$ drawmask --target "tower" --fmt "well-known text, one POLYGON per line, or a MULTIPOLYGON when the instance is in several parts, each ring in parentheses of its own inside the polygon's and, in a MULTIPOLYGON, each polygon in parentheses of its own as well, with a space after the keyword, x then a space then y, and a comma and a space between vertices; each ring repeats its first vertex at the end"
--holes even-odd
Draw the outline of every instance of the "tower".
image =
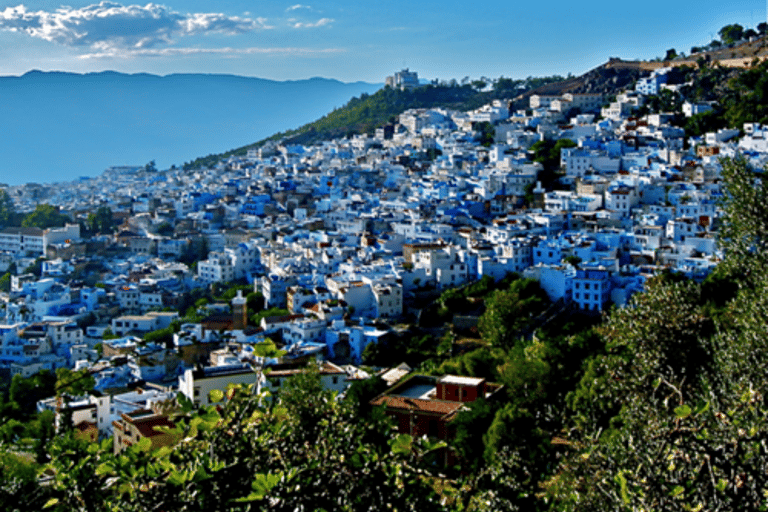
POLYGON ((235 330, 244 330, 247 325, 247 302, 246 298, 242 296, 242 290, 238 290, 236 297, 232 299, 231 305, 232 305, 233 318, 232 329, 235 330))

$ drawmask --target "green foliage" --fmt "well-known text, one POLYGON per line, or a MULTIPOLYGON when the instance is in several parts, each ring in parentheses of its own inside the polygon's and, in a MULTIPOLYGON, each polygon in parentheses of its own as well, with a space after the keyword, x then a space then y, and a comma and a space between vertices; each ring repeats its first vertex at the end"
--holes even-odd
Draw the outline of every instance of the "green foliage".
POLYGON ((35 261, 27 267, 23 273, 32 274, 39 278, 42 274, 42 263, 44 260, 44 258, 40 257, 35 259, 35 261))
POLYGON ((657 95, 650 96, 647 101, 647 107, 650 112, 655 113, 675 113, 680 114, 682 111, 683 99, 679 93, 664 89, 657 95))
POLYGON ((578 268, 578 266, 582 261, 583 260, 579 257, 574 255, 570 255, 563 258, 564 262, 568 263, 573 266, 578 268))
POLYGON ((0 446, 0 508, 5 511, 12 512, 23 512, 42 509, 46 502, 44 491, 40 487, 37 481, 37 466, 27 455, 5 450, 0 446))
POLYGON ((723 209, 722 222, 719 233, 719 242, 725 252, 724 272, 733 279, 738 278, 742 284, 749 285, 753 277, 764 274, 768 258, 768 189, 764 173, 752 170, 742 156, 735 159, 722 159, 722 167, 724 200, 721 206, 723 209))
POLYGON ((161 329, 149 332, 143 338, 144 342, 149 343, 155 343, 164 344, 169 346, 172 345, 173 339, 173 335, 180 330, 180 322, 174 322, 166 328, 161 329))
POLYGON ((569 139, 562 139, 555 141, 544 139, 533 144, 529 151, 533 152, 533 160, 543 165, 544 171, 539 173, 538 180, 542 182, 542 186, 548 190, 554 187, 560 176, 558 172, 560 168, 561 156, 561 149, 574 147, 578 146, 575 142, 569 139))
POLYGON ((479 322, 479 329, 483 339, 493 346, 511 348, 517 341, 535 317, 543 312, 549 304, 549 300, 537 281, 529 279, 520 279, 512 283, 508 290, 498 290, 486 300, 486 310, 479 322))
POLYGON ((104 332, 103 331, 102 339, 106 341, 108 340, 117 339, 120 337, 116 335, 112 331, 110 327, 106 328, 104 332))
POLYGON ((686 119, 683 126, 688 136, 700 137, 704 135, 708 132, 713 132, 725 127, 725 121, 722 112, 718 107, 718 109, 696 114, 686 119))
POLYGON ((163 222, 157 226, 156 230, 157 234, 164 236, 172 236, 174 233, 174 229, 172 225, 168 222, 163 222))
POLYGON ((76 371, 66 368, 58 368, 56 371, 56 380, 55 389, 57 395, 67 394, 77 396, 82 396, 92 392, 95 385, 95 379, 87 369, 76 371))
POLYGON ((483 454, 486 448, 482 434, 488 430, 495 416, 497 404, 488 402, 481 398, 466 404, 465 408, 460 411, 451 423, 455 433, 451 444, 456 451, 462 463, 463 469, 477 469, 483 464, 483 454))
POLYGON ((361 418, 367 417, 373 412, 369 402, 388 388, 385 381, 376 375, 367 379, 354 381, 346 391, 345 398, 357 411, 361 418))
POLYGON ((685 128, 687 134, 697 136, 726 127, 739 127, 748 122, 768 123, 768 64, 764 61, 742 70, 738 70, 716 66, 703 66, 699 70, 683 69, 683 80, 692 83, 684 88, 683 93, 690 101, 703 102, 718 102, 712 110, 686 119, 680 118, 676 121, 685 128))
POLYGON ((106 206, 101 206, 94 212, 89 214, 87 218, 87 224, 88 230, 94 233, 113 233, 115 225, 112 209, 106 206))
POLYGON ((721 28, 718 32, 720 36, 723 43, 727 44, 731 44, 742 39, 744 34, 744 29, 741 25, 737 24, 730 24, 721 28))
POLYGON ((258 312, 250 317, 250 321, 251 325, 260 325, 263 318, 276 316, 275 317, 290 315, 290 313, 287 309, 274 307, 276 308, 272 308, 258 312))
POLYGON ((24 217, 21 223, 22 227, 36 227, 42 229, 54 227, 62 227, 72 220, 66 215, 60 213, 58 208, 48 204, 39 204, 33 212, 24 217))
POLYGON ((10 272, 5 272, 0 278, 0 292, 4 292, 6 293, 10 292, 11 286, 11 276, 10 272))
POLYGON ((14 204, 11 198, 5 189, 0 189, 0 228, 10 226, 15 216, 14 204))
MULTIPOLYGON (((747 275, 731 277, 737 280, 747 279, 751 285, 736 292, 728 287, 726 300, 713 301, 710 294, 723 286, 722 274, 706 286, 660 278, 648 284, 646 292, 636 297, 630 307, 614 311, 601 332, 607 343, 607 354, 593 358, 578 390, 569 398, 573 414, 568 441, 562 441, 571 451, 545 486, 547 499, 554 500, 557 510, 627 509, 690 510, 703 507, 709 510, 757 509, 765 503, 763 492, 768 481, 763 470, 768 462, 768 455, 761 447, 768 418, 755 391, 766 387, 768 380, 761 368, 768 353, 766 324, 768 307, 764 292, 768 287, 766 273, 755 268, 747 275), (724 312, 713 317, 706 313, 725 308, 724 312)), ((742 221, 759 212, 741 209, 742 221)), ((749 251, 740 257, 748 259, 755 255, 749 251)))
POLYGON ((482 146, 486 147, 490 147, 493 143, 495 139, 495 129, 493 125, 489 122, 480 122, 478 123, 473 123, 473 130, 478 132, 478 141, 482 146))
POLYGON ((264 309, 265 300, 263 294, 260 292, 251 292, 246 295, 247 306, 249 313, 254 314, 258 313, 264 309))
POLYGON ((362 355, 363 362, 367 365, 387 367, 395 366, 403 362, 415 369, 427 361, 437 357, 437 348, 440 342, 434 335, 418 330, 413 330, 402 335, 393 337, 378 343, 372 343, 367 346, 362 355))
POLYGON ((437 375, 449 374, 484 378, 491 382, 499 381, 499 374, 497 369, 507 360, 507 353, 503 350, 497 348, 483 347, 465 353, 451 359, 442 363, 433 373, 437 375))
POLYGON ((182 439, 176 446, 153 450, 148 442, 137 444, 117 456, 112 455, 111 442, 87 445, 65 436, 56 440, 51 446, 48 470, 54 477, 46 491, 53 511, 105 511, 188 510, 238 511, 267 509, 281 511, 308 510, 444 510, 431 484, 431 469, 419 463, 429 451, 440 447, 406 437, 389 438, 387 424, 379 421, 359 421, 352 407, 321 387, 316 373, 296 379, 269 407, 246 388, 235 387, 227 391, 228 401, 219 407, 207 407, 195 412, 186 406, 175 418, 176 428, 172 431, 182 439))
MULTIPOLYGON (((33 415, 36 409, 36 405, 39 400, 53 396, 55 394, 56 376, 47 370, 43 370, 28 378, 25 378, 20 375, 14 375, 11 381, 8 394, 8 399, 11 405, 12 417, 25 421, 33 415)), ((9 412, 7 407, 3 415, 6 416, 9 412)))

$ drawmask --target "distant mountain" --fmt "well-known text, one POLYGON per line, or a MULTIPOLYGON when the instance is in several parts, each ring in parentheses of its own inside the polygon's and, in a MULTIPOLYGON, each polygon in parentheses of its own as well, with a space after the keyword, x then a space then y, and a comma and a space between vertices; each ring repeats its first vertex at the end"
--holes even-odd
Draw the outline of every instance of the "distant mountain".
POLYGON ((4 127, 0 143, 0 182, 9 183, 69 181, 78 177, 96 175, 110 165, 143 164, 155 159, 159 168, 182 164, 195 155, 212 153, 260 139, 276 132, 302 125, 344 104, 353 96, 375 92, 382 85, 361 82, 347 83, 321 78, 284 82, 230 75, 178 74, 164 76, 107 72, 83 74, 32 71, 20 76, 0 77, 0 122, 4 127))

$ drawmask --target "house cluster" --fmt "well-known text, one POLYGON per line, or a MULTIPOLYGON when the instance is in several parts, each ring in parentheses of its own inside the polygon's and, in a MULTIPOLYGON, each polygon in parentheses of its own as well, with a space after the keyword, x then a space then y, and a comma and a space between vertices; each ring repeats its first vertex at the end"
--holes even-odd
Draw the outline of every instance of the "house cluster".
MULTIPOLYGON (((83 179, 65 186, 33 184, 6 188, 19 211, 32 211, 41 201, 55 205, 74 219, 85 221, 98 207, 108 207, 118 230, 112 235, 83 236, 78 224, 50 230, 8 228, 0 232, 0 271, 13 274, 0 316, 0 371, 28 376, 42 369, 88 368, 97 380, 96 389, 115 403, 126 390, 149 385, 180 391, 197 404, 208 404, 209 392, 235 382, 273 388, 308 360, 319 362, 328 386, 339 391, 362 374, 357 368, 367 347, 388 340, 398 322, 415 317, 434 294, 490 276, 498 281, 512 271, 539 281, 551 299, 596 313, 627 302, 649 276, 666 269, 702 280, 722 257, 717 245, 720 157, 741 153, 758 166, 768 158, 768 128, 755 124, 709 134, 699 139, 690 138, 663 113, 634 117, 649 95, 669 87, 661 69, 608 104, 601 94, 532 95, 527 109, 512 110, 508 101, 496 101, 468 113, 439 108, 410 110, 376 132, 305 145, 271 142, 223 160, 210 169, 153 171, 127 166, 110 168, 97 178, 83 179), (189 300, 195 289, 245 282, 264 297, 265 307, 283 310, 251 326, 242 294, 228 303, 197 306, 189 300), (563 175, 555 188, 542 186, 542 164, 534 161, 531 147, 538 141, 572 140, 559 153, 563 175), (181 324, 169 342, 146 341, 146 335, 172 326, 191 309, 204 320, 181 324), (269 337, 287 352, 278 360, 260 358, 258 348, 269 337), (480 143, 479 123, 493 126, 494 141, 488 146, 480 143), (266 365, 276 366, 269 379, 259 370, 266 365)), ((101 435, 120 431, 122 442, 157 420, 158 409, 143 399, 146 395, 123 399, 137 406, 134 411, 86 400, 81 406, 101 435)), ((393 86, 409 87, 417 75, 407 70, 392 76, 393 86)), ((458 380, 443 383, 481 390, 481 383, 458 380)), ((700 112, 710 106, 687 104, 686 112, 700 112)), ((439 431, 444 426, 429 419, 424 429, 439 431)), ((421 405, 405 401, 408 412, 421 405)))

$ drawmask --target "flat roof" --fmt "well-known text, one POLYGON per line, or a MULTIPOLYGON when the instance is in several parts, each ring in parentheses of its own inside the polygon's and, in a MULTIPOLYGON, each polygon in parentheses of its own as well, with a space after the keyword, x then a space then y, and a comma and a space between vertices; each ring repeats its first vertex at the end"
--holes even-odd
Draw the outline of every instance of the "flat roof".
POLYGON ((451 375, 445 375, 438 380, 438 382, 446 384, 452 384, 468 386, 478 386, 485 380, 481 378, 466 377, 451 375))
POLYGON ((410 385, 392 395, 396 395, 411 398, 415 398, 428 399, 430 394, 435 392, 435 386, 431 383, 419 383, 418 381, 412 385, 410 385))

